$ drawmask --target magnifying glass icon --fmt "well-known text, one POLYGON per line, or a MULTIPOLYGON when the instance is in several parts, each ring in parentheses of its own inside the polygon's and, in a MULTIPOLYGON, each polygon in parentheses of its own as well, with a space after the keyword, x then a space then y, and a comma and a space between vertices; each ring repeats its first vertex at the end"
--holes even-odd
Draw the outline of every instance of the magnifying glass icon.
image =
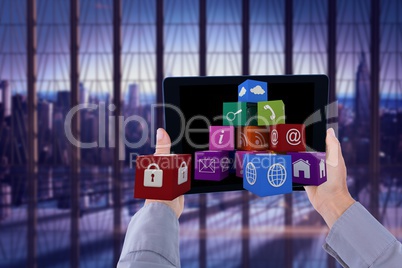
POLYGON ((236 112, 228 112, 226 115, 226 117, 228 121, 231 121, 235 120, 237 114, 241 113, 242 111, 242 109, 241 109, 236 112))

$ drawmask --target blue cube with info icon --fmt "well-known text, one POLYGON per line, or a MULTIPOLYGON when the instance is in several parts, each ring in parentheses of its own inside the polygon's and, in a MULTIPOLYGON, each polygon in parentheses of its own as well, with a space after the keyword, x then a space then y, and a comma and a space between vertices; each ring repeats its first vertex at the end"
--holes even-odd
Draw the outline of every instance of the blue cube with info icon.
POLYGON ((261 197, 283 194, 290 193, 292 192, 292 180, 291 157, 288 155, 281 155, 266 153, 260 154, 247 154, 244 156, 243 167, 243 188, 261 197))
POLYGON ((241 102, 250 102, 255 103, 268 100, 268 87, 267 82, 252 80, 248 79, 242 83, 238 86, 238 101, 241 102))

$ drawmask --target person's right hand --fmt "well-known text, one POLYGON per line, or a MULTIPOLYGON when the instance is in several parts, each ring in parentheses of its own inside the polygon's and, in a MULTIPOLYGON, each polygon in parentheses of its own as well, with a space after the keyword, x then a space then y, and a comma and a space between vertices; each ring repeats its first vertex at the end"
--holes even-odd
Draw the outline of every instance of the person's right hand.
POLYGON ((329 228, 331 228, 337 219, 355 202, 348 190, 346 180, 346 166, 342 154, 340 144, 336 136, 334 131, 331 127, 327 132, 326 140, 327 152, 326 166, 327 170, 327 181, 319 186, 306 186, 304 187, 307 193, 309 199, 315 210, 323 217, 329 228))

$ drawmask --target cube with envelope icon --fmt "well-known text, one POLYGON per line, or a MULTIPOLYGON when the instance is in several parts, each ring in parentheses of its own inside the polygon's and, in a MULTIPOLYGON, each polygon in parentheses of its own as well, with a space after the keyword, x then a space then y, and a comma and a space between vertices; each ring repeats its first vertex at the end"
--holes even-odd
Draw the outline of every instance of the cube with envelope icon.
POLYGON ((194 162, 194 179, 199 180, 220 181, 228 177, 231 162, 229 156, 229 151, 199 151, 195 153, 194 162))

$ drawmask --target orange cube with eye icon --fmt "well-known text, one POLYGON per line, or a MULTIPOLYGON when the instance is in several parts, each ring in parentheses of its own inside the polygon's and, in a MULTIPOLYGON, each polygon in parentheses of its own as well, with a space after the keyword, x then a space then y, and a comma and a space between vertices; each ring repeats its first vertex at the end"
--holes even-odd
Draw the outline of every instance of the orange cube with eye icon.
POLYGON ((237 128, 237 139, 236 141, 238 150, 253 151, 264 151, 269 149, 269 128, 265 126, 246 126, 237 128))

